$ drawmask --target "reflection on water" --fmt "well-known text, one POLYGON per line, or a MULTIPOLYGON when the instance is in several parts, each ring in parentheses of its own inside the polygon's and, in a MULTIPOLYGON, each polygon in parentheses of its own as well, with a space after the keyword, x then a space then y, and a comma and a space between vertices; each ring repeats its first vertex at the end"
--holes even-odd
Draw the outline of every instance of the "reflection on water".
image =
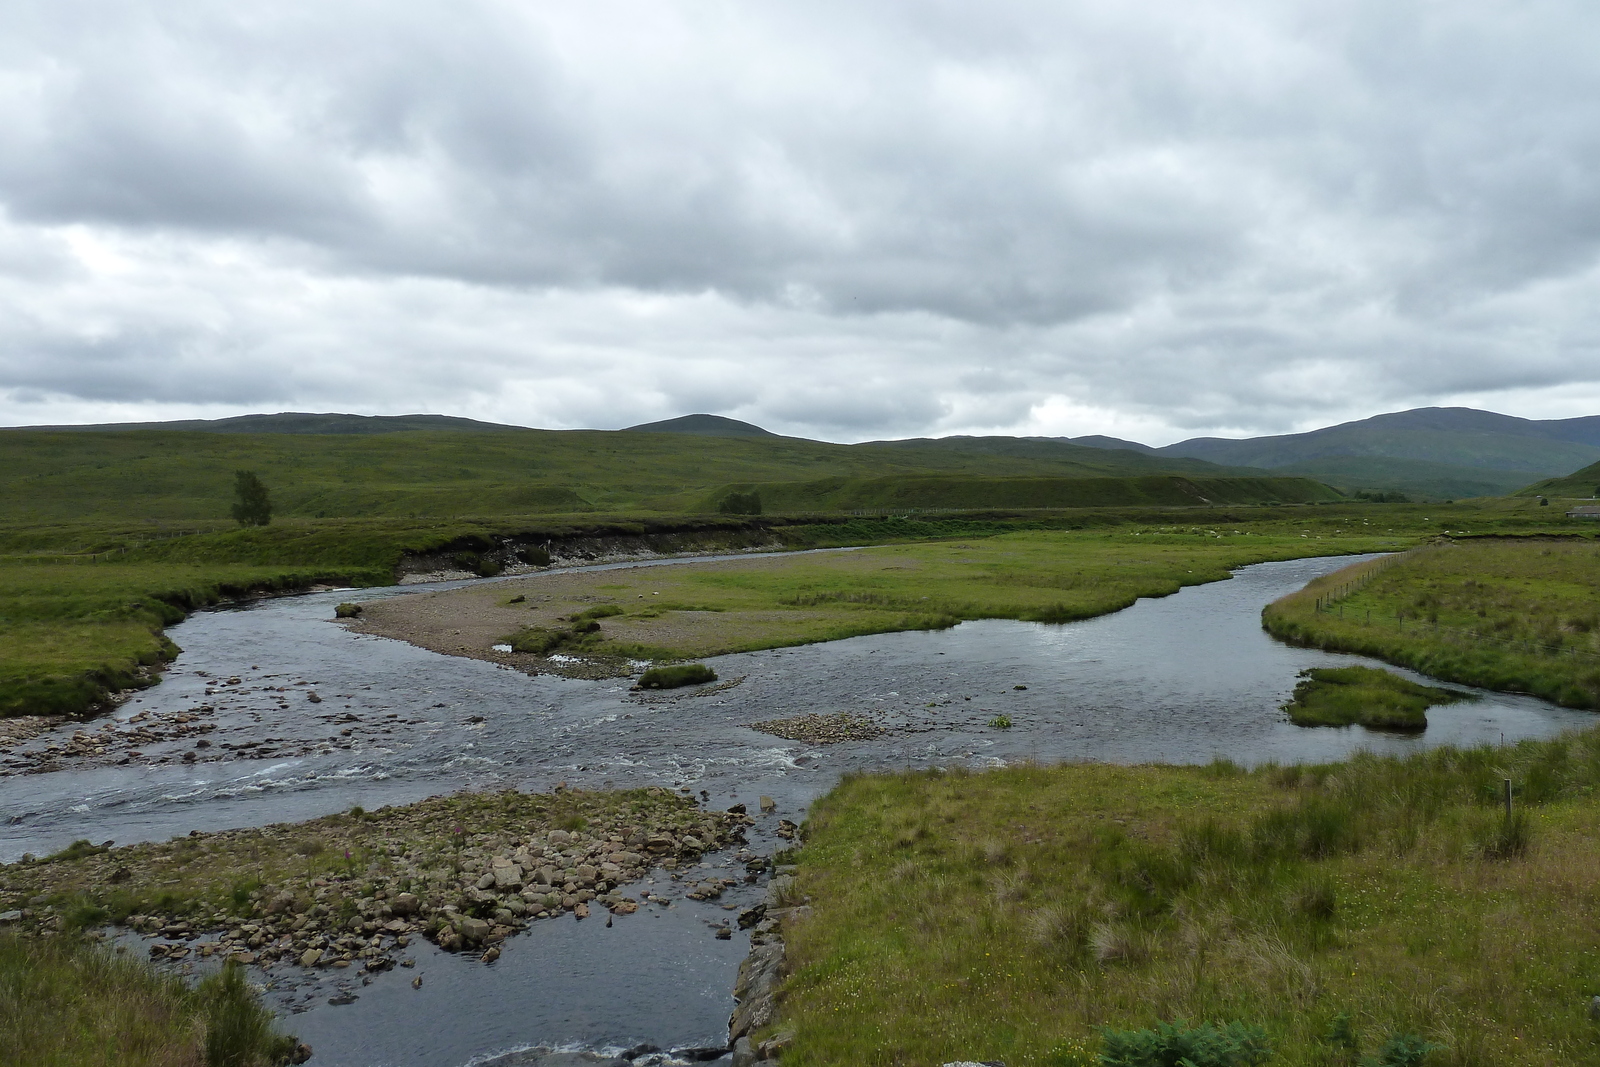
MULTIPOLYGON (((1361 748, 1387 752, 1548 736, 1593 719, 1528 697, 1488 694, 1480 701, 1433 709, 1421 736, 1293 727, 1279 710, 1304 667, 1372 661, 1279 645, 1260 629, 1262 605, 1352 561, 1345 556, 1243 568, 1233 580, 1196 587, 1101 618, 1062 625, 980 620, 945 631, 891 634, 712 660, 721 677, 743 682, 707 695, 639 696, 625 682, 537 677, 348 632, 330 622, 335 602, 397 595, 398 590, 342 591, 263 601, 240 608, 200 613, 170 631, 184 651, 160 684, 118 714, 215 706, 212 755, 248 743, 283 756, 88 768, 0 779, 0 859, 50 851, 80 837, 126 842, 210 829, 308 818, 360 804, 368 808, 466 788, 665 785, 705 790, 718 807, 771 794, 791 818, 847 770, 1066 760, 1204 762, 1222 756, 1243 763, 1334 760, 1361 748), (818 747, 754 732, 750 722, 808 712, 869 712, 891 729, 879 740, 818 747), (985 725, 1003 712, 1015 725, 1006 732, 985 725)), ((445 1065, 523 1042, 695 1042, 716 1031, 726 1016, 738 942, 705 945, 699 920, 656 919, 638 954, 602 951, 599 929, 621 946, 623 925, 531 934, 491 969, 446 959, 436 965, 458 977, 417 991, 392 981, 347 1008, 322 1008, 294 1017, 297 1026, 346 1051, 317 1063, 413 1062, 445 1065), (427 1018, 428 1054, 411 1060, 362 1057, 407 1017, 427 1018), (634 980, 661 1015, 648 1015, 626 985, 634 980), (474 1002, 494 1012, 493 1026, 471 1011, 474 1002)))

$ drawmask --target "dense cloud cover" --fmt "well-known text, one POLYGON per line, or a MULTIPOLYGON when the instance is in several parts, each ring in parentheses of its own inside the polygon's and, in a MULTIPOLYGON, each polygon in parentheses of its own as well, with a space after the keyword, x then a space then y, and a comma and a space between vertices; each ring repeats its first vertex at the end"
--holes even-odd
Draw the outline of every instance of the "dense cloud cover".
POLYGON ((956 432, 1111 433, 1159 443, 1199 433, 1278 432, 1427 403, 1468 403, 1539 418, 1600 412, 1600 63, 1600 9, 1576 3, 1188 1, 1182 3, 596 0, 575 4, 494 2, 12 0, 0 31, 0 424, 211 416, 261 410, 439 411, 531 425, 605 427, 710 410, 789 432, 843 440, 956 432))

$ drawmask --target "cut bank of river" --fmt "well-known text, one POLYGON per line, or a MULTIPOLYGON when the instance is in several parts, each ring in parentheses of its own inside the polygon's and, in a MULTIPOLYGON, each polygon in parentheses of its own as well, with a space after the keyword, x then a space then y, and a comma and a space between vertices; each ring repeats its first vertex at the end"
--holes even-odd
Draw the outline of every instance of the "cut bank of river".
MULTIPOLYGON (((1480 701, 1432 709, 1421 736, 1292 726, 1280 710, 1302 668, 1372 661, 1282 645, 1261 631, 1263 605, 1363 556, 1256 564, 1223 581, 1140 602, 1116 614, 1070 624, 973 621, 946 631, 895 633, 707 660, 731 686, 702 694, 631 694, 626 680, 586 681, 537 676, 344 630, 331 621, 335 602, 415 593, 417 587, 317 593, 199 613, 170 631, 184 651, 158 685, 120 707, 118 718, 210 707, 207 757, 190 765, 169 758, 193 740, 144 746, 144 756, 168 763, 88 766, 0 777, 0 860, 49 852, 79 838, 127 843, 204 830, 301 820, 361 805, 370 808, 463 789, 665 786, 703 792, 717 808, 775 797, 779 814, 796 819, 846 771, 951 765, 992 766, 1012 761, 1205 762, 1222 756, 1240 763, 1328 761, 1362 749, 1387 752, 1548 736, 1595 719, 1528 697, 1483 693, 1480 701), (755 721, 837 710, 869 714, 889 731, 875 740, 820 746, 783 740, 748 728, 755 721), (251 759, 236 750, 252 742, 278 756, 251 759), (1007 731, 986 725, 1002 713, 1015 724, 1007 731)), ((315 1064, 448 1067, 528 1045, 571 1043, 594 1047, 721 1045, 745 935, 715 941, 707 924, 760 897, 752 885, 710 904, 687 901, 602 923, 542 922, 512 940, 493 968, 418 945, 419 991, 395 974, 381 976, 350 1005, 328 1006, 334 979, 322 975, 276 991, 278 1006, 298 1012, 284 1024, 316 1048, 315 1064)), ((772 844, 768 818, 752 834, 753 847, 772 844)))

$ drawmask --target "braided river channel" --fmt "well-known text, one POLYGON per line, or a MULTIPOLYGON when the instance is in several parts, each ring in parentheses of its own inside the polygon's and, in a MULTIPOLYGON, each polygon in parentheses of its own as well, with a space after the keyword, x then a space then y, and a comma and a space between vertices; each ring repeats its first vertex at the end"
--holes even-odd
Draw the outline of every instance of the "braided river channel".
MULTIPOLYGON (((584 681, 537 675, 347 631, 332 620, 335 603, 403 595, 444 585, 319 592, 200 612, 168 632, 184 650, 156 685, 118 707, 113 718, 173 716, 207 706, 210 746, 185 763, 193 738, 143 745, 137 762, 0 764, 0 861, 50 852, 80 838, 124 844, 210 830, 298 820, 468 789, 662 786, 689 790, 717 809, 770 796, 777 808, 750 830, 751 850, 770 853, 779 817, 801 822, 808 805, 849 771, 1067 761, 1204 763, 1220 757, 1244 764, 1332 761, 1360 750, 1391 752, 1547 737, 1595 720, 1529 697, 1482 692, 1478 701, 1434 708, 1421 735, 1292 726, 1280 710, 1303 668, 1373 661, 1282 645, 1260 629, 1263 605, 1361 557, 1324 557, 1244 567, 1231 579, 1140 602, 1116 614, 1064 625, 978 620, 945 631, 897 633, 708 660, 726 685, 659 695, 631 692, 627 680, 584 681), (757 732, 749 724, 813 711, 867 714, 887 731, 875 740, 812 746, 757 732), (1008 731, 987 725, 1002 713, 1014 724, 1008 731)), ((750 944, 746 933, 715 939, 712 924, 761 899, 764 886, 742 885, 714 903, 687 900, 602 922, 549 919, 510 939, 493 966, 415 943, 416 970, 377 975, 368 985, 286 966, 253 973, 289 1031, 314 1046, 313 1067, 426 1066, 535 1062, 520 1051, 538 1046, 590 1050, 719 1048, 725 1044, 735 973, 750 944)), ((21 747, 41 749, 93 724, 70 724, 21 747)), ((682 897, 666 871, 656 871, 653 892, 682 897)), ((710 853, 706 865, 743 873, 730 857, 710 853)))

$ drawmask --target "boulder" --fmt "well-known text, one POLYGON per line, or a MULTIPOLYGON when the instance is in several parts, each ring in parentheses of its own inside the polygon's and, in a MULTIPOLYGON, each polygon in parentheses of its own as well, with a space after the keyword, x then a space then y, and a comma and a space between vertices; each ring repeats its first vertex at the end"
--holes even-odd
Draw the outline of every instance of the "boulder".
POLYGON ((307 950, 300 955, 299 962, 300 966, 308 968, 316 966, 322 959, 323 955, 323 950, 313 948, 307 950))
POLYGON ((459 922, 456 931, 464 942, 475 945, 482 942, 488 937, 491 930, 490 924, 481 919, 470 917, 463 917, 459 922))
POLYGON ((495 866, 491 874, 493 884, 496 888, 515 891, 521 887, 523 879, 521 869, 515 865, 495 866))
POLYGON ((390 906, 392 913, 397 916, 408 916, 416 914, 421 906, 418 896, 408 892, 397 894, 390 906))

